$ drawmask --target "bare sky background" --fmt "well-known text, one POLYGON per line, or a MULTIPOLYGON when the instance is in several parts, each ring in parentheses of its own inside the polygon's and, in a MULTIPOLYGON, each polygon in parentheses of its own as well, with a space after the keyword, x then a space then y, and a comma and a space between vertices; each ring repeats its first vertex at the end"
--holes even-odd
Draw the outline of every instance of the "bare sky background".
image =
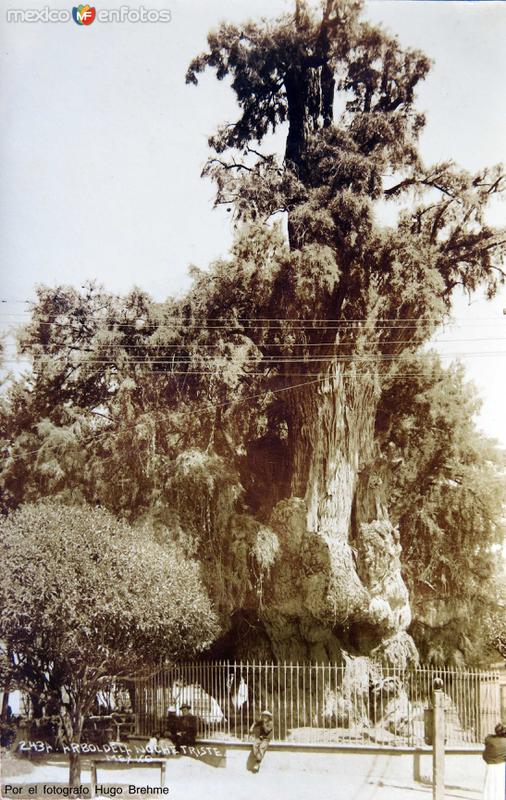
MULTIPOLYGON (((220 122, 237 118, 232 90, 205 74, 198 88, 184 85, 185 70, 192 57, 205 48, 207 32, 224 19, 236 22, 291 11, 292 0, 178 0, 129 2, 130 7, 171 8, 173 20, 167 24, 43 24, 5 23, 6 8, 72 7, 63 0, 3 0, 0 13, 0 88, 3 116, 0 144, 2 175, 0 186, 0 232, 1 298, 10 301, 0 306, 1 327, 23 321, 21 301, 32 298, 35 283, 81 285, 86 279, 96 279, 110 290, 124 294, 136 284, 160 300, 181 293, 188 285, 187 267, 192 263, 204 267, 214 258, 227 253, 232 237, 230 217, 224 209, 212 211, 213 185, 199 176, 208 153, 207 138, 220 122)), ((457 2, 401 0, 372 0, 366 4, 366 16, 398 34, 403 44, 422 48, 436 63, 419 93, 418 107, 427 113, 428 123, 422 139, 422 154, 428 163, 451 158, 469 170, 506 160, 506 2, 457 2)), ((504 412, 506 349, 505 291, 492 303, 457 296, 455 306, 456 325, 445 332, 437 346, 444 353, 460 352, 470 377, 477 384, 485 403, 478 424, 506 445, 506 416, 504 412)), ((496 205, 490 218, 498 224, 505 220, 505 205, 496 205)), ((97 8, 117 8, 128 3, 105 0, 97 8)))

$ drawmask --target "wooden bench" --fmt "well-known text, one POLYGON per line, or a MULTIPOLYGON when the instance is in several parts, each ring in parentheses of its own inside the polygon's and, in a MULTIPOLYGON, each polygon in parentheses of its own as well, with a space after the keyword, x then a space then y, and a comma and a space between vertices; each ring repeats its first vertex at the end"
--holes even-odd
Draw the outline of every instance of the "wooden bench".
POLYGON ((111 771, 116 771, 124 766, 149 767, 153 767, 160 768, 160 786, 165 788, 166 780, 166 760, 157 758, 116 758, 111 760, 101 759, 92 759, 91 764, 91 790, 90 797, 93 798, 96 796, 95 789, 97 785, 97 772, 98 768, 111 771))

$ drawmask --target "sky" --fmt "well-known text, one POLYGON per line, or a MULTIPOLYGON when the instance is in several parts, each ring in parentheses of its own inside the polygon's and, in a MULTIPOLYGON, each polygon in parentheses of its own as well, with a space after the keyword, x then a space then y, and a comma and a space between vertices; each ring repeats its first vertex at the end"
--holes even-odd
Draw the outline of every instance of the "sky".
MULTIPOLYGON (((69 8, 65 0, 4 0, 0 12, 0 97, 4 117, 0 134, 0 300, 0 329, 23 321, 24 301, 32 299, 36 283, 80 285, 93 278, 113 292, 126 293, 136 284, 159 300, 183 293, 189 284, 188 268, 192 263, 204 268, 215 258, 227 253, 232 237, 230 215, 223 209, 213 210, 214 185, 199 176, 208 154, 207 138, 220 123, 238 117, 233 95, 226 82, 218 82, 211 73, 204 75, 198 87, 184 85, 184 75, 191 58, 205 48, 207 32, 224 20, 237 22, 292 10, 292 0, 156 0, 128 3, 131 8, 171 9, 170 23, 96 23, 89 25, 6 22, 7 8, 69 8)), ((469 170, 506 160, 506 2, 445 2, 441 0, 372 0, 366 4, 365 15, 398 35, 403 44, 421 48, 435 61, 431 73, 418 92, 418 108, 426 112, 428 121, 420 145, 426 163, 451 158, 469 170)), ((442 353, 459 354, 484 400, 478 426, 506 446, 506 415, 503 410, 506 387, 506 291, 489 304, 478 298, 455 297, 455 325, 446 329, 436 344, 442 353)), ((505 204, 497 205, 490 214, 492 223, 505 222, 505 204)), ((127 3, 106 0, 95 8, 118 8, 127 3)))

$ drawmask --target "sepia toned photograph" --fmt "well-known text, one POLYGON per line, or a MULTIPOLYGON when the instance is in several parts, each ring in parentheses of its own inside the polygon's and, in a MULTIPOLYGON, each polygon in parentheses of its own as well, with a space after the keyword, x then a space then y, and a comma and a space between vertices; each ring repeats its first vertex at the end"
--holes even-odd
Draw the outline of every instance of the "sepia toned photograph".
POLYGON ((179 800, 506 800, 506 2, 498 0, 156 0, 68 4, 61 0, 5 0, 0 10, 0 160, 0 581, 1 799, 168 797, 179 800))

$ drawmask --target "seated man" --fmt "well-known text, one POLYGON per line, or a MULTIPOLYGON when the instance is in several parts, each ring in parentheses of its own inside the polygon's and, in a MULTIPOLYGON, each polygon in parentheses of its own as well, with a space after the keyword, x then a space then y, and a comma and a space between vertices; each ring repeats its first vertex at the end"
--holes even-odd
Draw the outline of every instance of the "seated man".
POLYGON ((252 753, 255 762, 252 768, 252 772, 258 772, 263 758, 273 735, 273 728, 272 715, 270 711, 264 710, 261 714, 260 719, 253 723, 250 729, 250 733, 255 737, 252 749, 252 753))
POLYGON ((195 745, 197 733, 197 717, 191 713, 191 708, 188 703, 184 703, 181 707, 181 716, 177 718, 174 732, 176 749, 181 752, 181 746, 191 746, 195 745))

